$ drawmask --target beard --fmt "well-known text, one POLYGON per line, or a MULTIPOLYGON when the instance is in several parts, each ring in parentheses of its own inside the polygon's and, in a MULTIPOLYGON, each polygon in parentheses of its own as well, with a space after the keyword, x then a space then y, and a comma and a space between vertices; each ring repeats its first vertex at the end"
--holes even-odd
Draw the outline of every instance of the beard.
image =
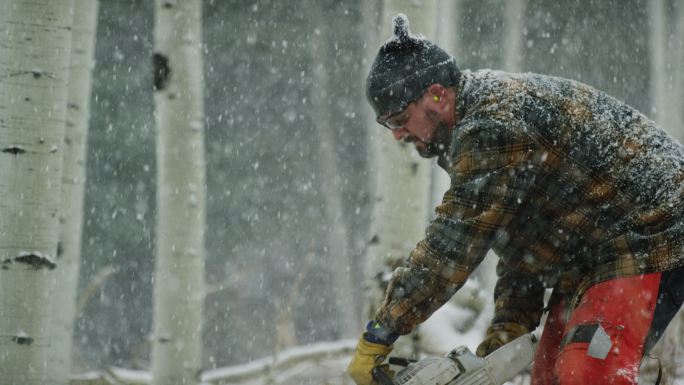
POLYGON ((448 151, 451 140, 451 131, 445 123, 441 122, 436 126, 435 134, 430 142, 425 144, 423 148, 419 149, 417 148, 419 155, 424 158, 431 158, 444 155, 448 151))
POLYGON ((431 138, 430 142, 424 142, 413 136, 408 137, 405 141, 410 142, 418 142, 423 145, 415 145, 416 149, 419 155, 424 158, 431 158, 445 155, 450 147, 452 130, 444 121, 440 119, 436 112, 429 110, 426 112, 426 116, 429 121, 436 126, 433 137, 431 138))

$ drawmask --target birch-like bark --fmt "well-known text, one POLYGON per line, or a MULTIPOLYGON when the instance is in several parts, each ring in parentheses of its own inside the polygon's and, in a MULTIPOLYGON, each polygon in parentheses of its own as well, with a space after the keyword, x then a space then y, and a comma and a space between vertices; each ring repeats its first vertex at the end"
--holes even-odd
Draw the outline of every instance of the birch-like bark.
POLYGON ((71 39, 72 0, 3 0, 0 4, 0 198, 0 343, 0 381, 4 384, 66 384, 68 380, 62 372, 55 372, 55 365, 49 365, 49 347, 54 341, 50 322, 53 316, 52 297, 56 276, 61 175, 71 39))
POLYGON ((371 222, 368 227, 369 231, 368 239, 369 245, 365 251, 360 264, 362 270, 365 274, 363 278, 364 282, 363 302, 359 316, 361 320, 360 330, 365 326, 362 322, 367 322, 373 315, 379 302, 380 290, 375 276, 382 267, 382 260, 377 265, 372 261, 381 250, 376 250, 376 242, 373 238, 374 226, 379 226, 378 221, 373 219, 376 210, 375 203, 377 199, 379 170, 376 166, 374 161, 379 156, 373 152, 375 148, 373 144, 381 134, 387 134, 375 121, 374 112, 366 100, 365 84, 367 75, 378 51, 383 38, 380 34, 384 17, 384 1, 363 1, 360 5, 360 12, 363 18, 361 25, 369 27, 361 29, 359 36, 364 42, 364 49, 356 96, 363 100, 360 116, 366 122, 366 127, 364 140, 369 144, 367 153, 368 165, 368 175, 369 195, 372 199, 370 206, 372 211, 371 222))
POLYGON ((684 105, 684 2, 677 1, 675 11, 675 26, 673 35, 672 64, 671 72, 672 76, 670 87, 672 91, 672 96, 668 98, 670 103, 669 110, 671 118, 670 125, 667 129, 682 143, 684 143, 684 108, 681 107, 684 105))
POLYGON ((667 26, 664 0, 654 0, 648 2, 648 9, 650 25, 649 47, 650 49, 650 80, 651 110, 649 115, 660 124, 663 124, 667 113, 666 109, 667 99, 666 101, 667 78, 665 70, 666 60, 666 36, 667 26))
POLYGON ((201 2, 197 0, 155 0, 155 40, 154 73, 157 134, 157 212, 153 339, 152 346, 152 375, 155 385, 198 384, 201 366, 205 252, 205 154, 204 135, 201 21, 201 2))
MULTIPOLYGON (((497 257, 491 250, 480 265, 474 272, 471 278, 477 279, 478 285, 469 285, 459 290, 450 301, 454 305, 474 310, 478 313, 484 309, 485 301, 490 300, 496 278, 495 269, 497 257)), ((463 4, 463 0, 439 0, 438 5, 438 19, 436 41, 438 45, 456 59, 458 65, 460 65, 458 58, 463 55, 461 38, 459 38, 461 27, 460 23, 462 19, 461 15, 463 4)), ((432 171, 432 197, 431 208, 441 203, 444 194, 450 185, 449 174, 434 164, 432 171)), ((455 325, 463 332, 470 325, 469 321, 466 325, 455 325)), ((420 338, 423 344, 432 344, 431 338, 420 338)), ((425 350, 429 351, 430 346, 424 346, 425 350)))
MULTIPOLYGON (((395 141, 390 132, 376 123, 374 118, 369 124, 371 143, 370 147, 375 185, 371 231, 372 242, 367 253, 367 271, 369 283, 369 317, 373 316, 385 295, 385 291, 377 278, 392 270, 394 265, 406 259, 409 253, 424 236, 430 205, 430 174, 431 162, 420 158, 412 144, 395 141)), ((384 1, 380 41, 384 41, 393 35, 392 22, 394 16, 401 11, 409 17, 409 26, 413 34, 419 33, 431 39, 435 38, 436 10, 434 1, 402 0, 384 1)), ((397 350, 409 353, 409 348, 398 345, 397 350)), ((377 54, 379 48, 376 44, 372 57, 377 54)))
POLYGON ((521 69, 521 65, 523 46, 523 24, 525 9, 525 0, 507 0, 505 4, 504 15, 504 35, 502 36, 503 46, 503 70, 511 72, 519 72, 521 69))
POLYGON ((85 184, 86 142, 90 112, 90 101, 98 4, 98 0, 74 0, 74 5, 69 82, 64 143, 60 221, 60 248, 57 256, 59 265, 55 271, 56 281, 60 284, 55 287, 53 307, 53 326, 50 364, 54 366, 54 371, 60 373, 59 378, 68 377, 71 367, 71 354, 73 330, 76 315, 76 302, 81 252, 84 194, 85 184))
MULTIPOLYGON (((435 41, 439 47, 445 50, 448 54, 456 59, 457 65, 461 66, 458 59, 462 53, 462 46, 460 36, 460 17, 463 0, 437 0, 438 11, 437 18, 437 31, 435 41)), ((444 194, 450 186, 450 180, 449 175, 434 162, 431 171, 431 206, 433 207, 441 203, 444 194)), ((430 218, 435 217, 433 212, 430 218)))
MULTIPOLYGON (((675 11, 674 20, 675 24, 670 54, 672 58, 672 68, 669 68, 667 95, 667 118, 664 122, 666 129, 681 142, 684 140, 684 110, 682 106, 684 98, 684 3, 677 1, 675 11)), ((663 335, 655 350, 654 355, 660 358, 664 375, 663 384, 684 376, 684 368, 681 364, 684 360, 684 311, 680 311, 673 319, 663 335)), ((657 368, 656 362, 650 360, 650 371, 656 374, 657 368)))
POLYGON ((674 18, 676 23, 674 27, 668 29, 668 5, 666 0, 654 0, 649 2, 650 36, 650 67, 651 85, 650 89, 651 101, 651 116, 659 125, 665 129, 681 142, 684 140, 684 119, 681 96, 684 96, 683 86, 682 63, 684 59, 684 51, 679 40, 684 33, 684 29, 680 18, 684 16, 683 6, 677 3, 677 14, 674 18))
POLYGON ((333 40, 328 21, 324 19, 323 13, 318 9, 324 5, 317 4, 316 25, 311 41, 312 83, 310 88, 312 119, 316 126, 318 162, 322 174, 321 183, 327 235, 327 248, 321 262, 330 270, 332 281, 331 289, 336 293, 337 338, 351 337, 359 332, 354 311, 354 290, 351 277, 352 260, 348 244, 349 235, 347 222, 344 217, 344 209, 341 191, 340 162, 336 153, 336 145, 333 130, 339 127, 331 120, 333 99, 331 90, 333 86, 329 73, 334 65, 335 55, 332 49, 333 40))
MULTIPOLYGON (((439 11, 437 17, 437 31, 435 39, 436 44, 447 52, 451 56, 456 58, 457 65, 460 65, 458 58, 461 53, 461 42, 459 37, 460 19, 462 0, 437 0, 437 6, 439 11)), ((450 186, 450 180, 449 175, 434 162, 431 168, 431 206, 433 207, 441 203, 444 194, 450 186)), ((430 218, 434 218, 434 213, 432 213, 430 218)))

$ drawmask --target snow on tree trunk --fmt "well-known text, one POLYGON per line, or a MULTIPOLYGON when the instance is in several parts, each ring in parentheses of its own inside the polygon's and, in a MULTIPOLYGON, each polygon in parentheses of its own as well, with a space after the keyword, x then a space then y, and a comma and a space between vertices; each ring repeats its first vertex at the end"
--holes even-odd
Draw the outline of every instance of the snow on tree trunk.
POLYGON ((198 376, 201 368, 205 251, 205 151, 204 146, 201 20, 201 2, 197 0, 155 0, 155 46, 154 63, 155 115, 157 127, 157 197, 156 266, 154 284, 154 310, 152 356, 153 383, 160 385, 194 384, 199 382, 198 376))
MULTIPOLYGON (((348 244, 349 233, 343 211, 342 182, 338 168, 340 164, 337 154, 333 130, 340 128, 332 119, 332 105, 335 101, 330 91, 333 86, 329 73, 337 60, 331 46, 333 36, 330 32, 329 23, 320 11, 316 16, 317 23, 311 43, 312 62, 313 68, 310 88, 313 120, 318 138, 318 163, 323 176, 321 186, 326 223, 327 243, 326 251, 321 261, 330 270, 332 281, 331 289, 336 293, 337 327, 337 338, 351 337, 359 332, 354 311, 354 288, 351 282, 351 267, 352 260, 348 244)), ((319 3, 316 7, 323 7, 319 3)))
POLYGON ((91 0, 74 0, 74 6, 70 69, 64 144, 60 222, 60 248, 58 254, 58 265, 55 271, 57 285, 54 292, 53 313, 53 338, 50 364, 55 366, 54 370, 60 372, 60 378, 68 376, 71 366, 71 352, 73 329, 76 316, 76 302, 81 250, 85 178, 86 142, 90 112, 91 85, 98 2, 91 0))
MULTIPOLYGON (((408 254, 425 235, 425 227, 430 207, 430 162, 420 158, 412 144, 395 141, 389 131, 376 123, 374 117, 369 125, 371 144, 370 148, 375 184, 371 230, 372 240, 368 251, 367 272, 369 280, 369 318, 373 315, 384 297, 384 287, 379 284, 384 272, 389 272, 399 263, 407 258, 408 254)), ((380 36, 382 41, 393 35, 392 20, 397 13, 402 12, 408 16, 413 34, 420 33, 434 40, 436 20, 436 9, 434 1, 394 0, 385 1, 380 36)), ((407 347, 397 346, 398 350, 409 354, 407 347)), ((373 58, 379 47, 376 46, 372 54, 373 58)))
MULTIPOLYGON (((53 288, 58 285, 55 267, 58 245, 60 192, 71 40, 72 0, 3 0, 0 4, 0 184, 0 268, 0 371, 3 384, 67 384, 66 371, 56 371, 54 365, 49 365, 49 347, 54 341, 51 326, 53 318, 53 288)), ((64 350, 61 355, 70 354, 64 350)))

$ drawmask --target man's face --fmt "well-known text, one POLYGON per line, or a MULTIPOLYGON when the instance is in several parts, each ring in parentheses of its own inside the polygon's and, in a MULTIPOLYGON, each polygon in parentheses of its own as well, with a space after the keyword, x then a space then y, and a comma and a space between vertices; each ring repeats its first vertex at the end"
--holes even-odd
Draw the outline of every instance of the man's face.
POLYGON ((448 148, 450 141, 450 128, 433 107, 434 103, 430 103, 430 96, 426 94, 419 99, 409 104, 405 110, 389 119, 387 123, 395 139, 409 143, 413 143, 420 156, 427 158, 435 157, 443 153, 448 148))

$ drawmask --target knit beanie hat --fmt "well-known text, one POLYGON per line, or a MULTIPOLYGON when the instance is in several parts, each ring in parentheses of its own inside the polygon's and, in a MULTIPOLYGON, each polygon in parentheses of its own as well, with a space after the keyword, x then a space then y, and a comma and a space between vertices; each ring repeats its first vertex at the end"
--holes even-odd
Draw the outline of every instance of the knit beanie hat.
POLYGON ((394 36, 381 47, 372 65, 366 81, 366 95, 368 100, 375 112, 377 117, 395 114, 403 110, 413 101, 419 98, 431 84, 438 83, 448 87, 458 83, 460 72, 454 60, 442 49, 421 35, 415 36, 410 33, 408 19, 406 15, 400 13, 394 17, 393 24, 394 36))

